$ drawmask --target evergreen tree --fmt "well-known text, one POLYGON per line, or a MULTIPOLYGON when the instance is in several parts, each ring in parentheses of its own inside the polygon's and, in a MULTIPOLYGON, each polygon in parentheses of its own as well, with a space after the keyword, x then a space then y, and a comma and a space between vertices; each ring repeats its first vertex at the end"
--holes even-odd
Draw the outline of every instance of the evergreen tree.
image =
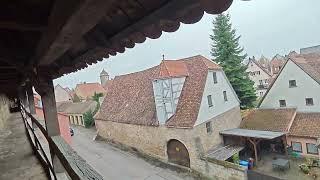
POLYGON ((246 54, 243 54, 243 49, 239 45, 239 38, 241 37, 236 35, 236 31, 232 27, 229 14, 219 14, 213 21, 213 34, 209 36, 213 42, 211 46, 211 55, 215 58, 214 61, 218 63, 222 66, 225 73, 241 102, 241 108, 244 109, 250 108, 254 106, 256 99, 255 91, 253 86, 254 82, 250 80, 246 71, 246 66, 242 63, 246 57, 246 54))
POLYGON ((83 114, 84 124, 86 128, 90 128, 91 127, 94 125, 94 113, 90 110, 89 110, 83 114))

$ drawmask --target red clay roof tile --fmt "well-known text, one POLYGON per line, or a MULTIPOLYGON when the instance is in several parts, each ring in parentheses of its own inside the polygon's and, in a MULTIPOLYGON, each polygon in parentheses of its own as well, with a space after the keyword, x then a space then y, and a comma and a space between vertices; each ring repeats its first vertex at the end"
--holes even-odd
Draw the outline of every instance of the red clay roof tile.
POLYGON ((167 121, 166 125, 170 127, 193 127, 194 124, 197 118, 200 105, 207 75, 209 69, 221 69, 220 66, 202 56, 201 55, 174 61, 164 61, 159 65, 143 71, 120 76, 116 76, 105 99, 102 104, 99 114, 95 117, 96 119, 113 121, 117 122, 142 125, 157 126, 158 122, 156 118, 156 110, 153 92, 152 81, 160 77, 183 76, 188 75, 185 82, 175 114, 167 121))
POLYGON ((94 95, 95 91, 97 93, 103 93, 104 95, 106 94, 106 90, 103 88, 101 84, 97 83, 84 83, 82 84, 77 84, 75 90, 75 94, 80 97, 84 99, 90 98, 94 95))
POLYGON ((243 119, 240 125, 240 128, 247 129, 256 130, 273 131, 282 132, 288 132, 296 113, 296 109, 294 108, 281 108, 279 109, 255 109, 248 113, 243 119))
POLYGON ((160 67, 159 78, 180 77, 183 76, 188 76, 188 70, 184 62, 180 61, 169 60, 165 60, 161 62, 160 67))
POLYGON ((293 123, 290 129, 290 133, 289 134, 294 136, 307 137, 320 138, 320 113, 297 113, 297 114, 293 123))

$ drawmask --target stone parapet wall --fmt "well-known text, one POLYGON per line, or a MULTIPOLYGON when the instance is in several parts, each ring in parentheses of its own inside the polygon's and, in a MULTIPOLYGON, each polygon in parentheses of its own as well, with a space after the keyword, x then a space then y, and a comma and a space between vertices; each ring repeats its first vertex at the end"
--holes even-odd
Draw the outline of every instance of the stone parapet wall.
POLYGON ((226 161, 222 161, 214 159, 208 158, 200 158, 202 159, 198 162, 197 169, 196 170, 204 174, 209 177, 214 179, 229 180, 246 180, 247 178, 247 172, 246 168, 240 166, 226 161))
POLYGON ((1 94, 0 95, 0 130, 4 129, 6 124, 6 122, 8 119, 10 115, 9 107, 10 105, 9 100, 5 95, 1 94))

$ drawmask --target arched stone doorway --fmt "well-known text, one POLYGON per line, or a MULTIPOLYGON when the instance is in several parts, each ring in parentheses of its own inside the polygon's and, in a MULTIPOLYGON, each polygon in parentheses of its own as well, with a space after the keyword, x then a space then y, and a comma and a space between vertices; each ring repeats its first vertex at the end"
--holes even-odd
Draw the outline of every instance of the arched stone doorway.
POLYGON ((190 167, 190 160, 188 151, 184 144, 179 141, 175 139, 171 139, 173 140, 169 140, 167 146, 167 151, 169 163, 170 162, 180 165, 188 167, 190 167))

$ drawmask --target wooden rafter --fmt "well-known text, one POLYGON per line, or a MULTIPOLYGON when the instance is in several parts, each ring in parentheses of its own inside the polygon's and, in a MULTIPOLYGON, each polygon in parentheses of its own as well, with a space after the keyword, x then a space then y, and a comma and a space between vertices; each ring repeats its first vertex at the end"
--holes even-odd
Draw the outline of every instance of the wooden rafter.
MULTIPOLYGON (((182 6, 186 6, 191 9, 201 5, 197 1, 191 0, 179 1, 181 0, 172 0, 162 6, 156 10, 151 12, 144 17, 140 19, 125 27, 121 30, 108 39, 109 40, 105 39, 104 47, 97 46, 78 57, 75 61, 77 62, 87 58, 88 56, 92 56, 94 53, 92 52, 98 52, 102 54, 107 51, 107 48, 109 48, 120 40, 125 38, 129 36, 130 34, 134 33, 139 32, 145 35, 150 38, 155 39, 159 37, 163 33, 158 28, 154 26, 146 28, 154 23, 154 19, 169 19, 175 16, 174 14, 179 13, 175 10, 182 6), (154 33, 157 32, 159 33, 154 33)), ((163 30, 167 32, 171 32, 175 31, 179 28, 180 24, 177 22, 172 22, 172 24, 164 29, 163 30)), ((198 16, 202 17, 202 12, 198 16)), ((101 36, 102 39, 107 37, 101 36)), ((143 38, 142 42, 147 38, 143 38)), ((186 12, 190 9, 185 9, 186 12)), ((134 44, 130 46, 134 47, 134 44)), ((123 50, 124 52, 124 47, 123 50)))
POLYGON ((41 32, 45 30, 46 28, 47 27, 43 26, 28 24, 23 24, 11 21, 0 21, 0 29, 14 30, 21 31, 37 31, 41 32))
POLYGON ((48 30, 43 36, 39 43, 37 48, 35 60, 38 64, 43 65, 49 65, 59 57, 65 53, 70 47, 86 33, 96 25, 102 18, 115 1, 116 0, 105 1, 107 0, 81 0, 83 1, 71 0, 66 1, 64 0, 57 0, 52 11, 50 15, 49 22, 48 30))
POLYGON ((3 70, 3 69, 6 70, 16 69, 16 67, 14 66, 0 66, 0 69, 3 70))
POLYGON ((8 70, 13 70, 13 69, 21 73, 24 73, 25 72, 25 68, 23 68, 23 64, 17 62, 12 60, 7 59, 9 58, 4 58, 0 57, 0 62, 1 64, 1 62, 6 64, 8 65, 2 66, 0 65, 0 69, 1 71, 8 70))

